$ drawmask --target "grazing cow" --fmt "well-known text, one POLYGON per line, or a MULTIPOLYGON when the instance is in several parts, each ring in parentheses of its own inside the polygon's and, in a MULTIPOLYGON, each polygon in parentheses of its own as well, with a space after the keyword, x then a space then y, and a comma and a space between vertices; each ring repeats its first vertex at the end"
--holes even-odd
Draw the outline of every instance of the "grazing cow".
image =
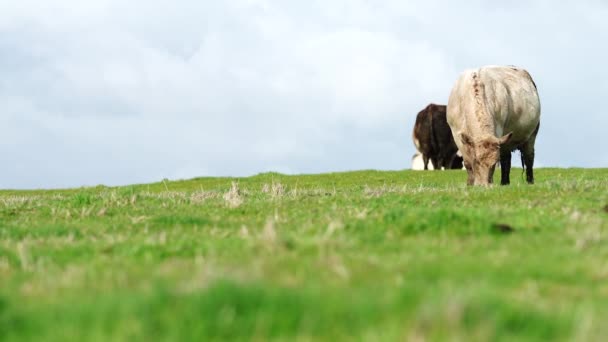
POLYGON ((447 120, 459 149, 463 156, 465 166, 468 172, 468 185, 487 185, 492 183, 495 166, 500 159, 501 170, 501 184, 506 185, 510 183, 509 174, 511 166, 511 152, 518 148, 522 154, 522 167, 526 168, 527 183, 533 184, 534 146, 540 123, 540 102, 536 86, 529 73, 524 69, 508 66, 488 66, 473 70, 468 70, 462 73, 451 91, 447 109, 447 120))
MULTIPOLYGON (((413 131, 413 141, 418 151, 422 154, 424 170, 428 170, 428 161, 430 160, 435 170, 439 170, 443 168, 448 169, 453 168, 453 164, 455 160, 458 149, 455 143, 449 126, 446 120, 446 105, 429 104, 428 106, 418 113, 413 131)), ((462 168, 462 163, 460 166, 456 165, 456 168, 462 168)), ((455 163, 458 164, 458 159, 455 163)))

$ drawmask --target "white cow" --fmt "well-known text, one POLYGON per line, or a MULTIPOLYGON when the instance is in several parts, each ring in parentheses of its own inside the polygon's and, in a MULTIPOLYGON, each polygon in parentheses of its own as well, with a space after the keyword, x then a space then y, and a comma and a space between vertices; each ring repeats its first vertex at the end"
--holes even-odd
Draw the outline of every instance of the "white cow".
POLYGON ((511 152, 518 148, 522 153, 522 159, 526 169, 528 183, 533 184, 534 146, 540 123, 540 102, 536 86, 529 73, 524 69, 508 66, 488 66, 473 70, 467 70, 460 75, 450 94, 447 110, 447 120, 457 145, 464 158, 464 163, 468 173, 468 185, 487 185, 491 183, 496 164, 500 159, 501 169, 501 184, 509 184, 509 173, 511 166, 511 152))
MULTIPOLYGON (((421 171, 425 170, 424 169, 424 161, 421 153, 420 152, 416 152, 412 157, 412 170, 421 171)), ((428 170, 434 170, 432 163, 428 163, 428 170)), ((456 152, 456 156, 462 158, 460 151, 456 152)), ((464 168, 466 167, 462 166, 462 170, 466 169, 464 168)))
MULTIPOLYGON (((412 170, 424 170, 424 161, 421 152, 417 152, 413 155, 412 160, 412 170)), ((434 169, 432 163, 428 163, 428 170, 432 170, 434 169)))

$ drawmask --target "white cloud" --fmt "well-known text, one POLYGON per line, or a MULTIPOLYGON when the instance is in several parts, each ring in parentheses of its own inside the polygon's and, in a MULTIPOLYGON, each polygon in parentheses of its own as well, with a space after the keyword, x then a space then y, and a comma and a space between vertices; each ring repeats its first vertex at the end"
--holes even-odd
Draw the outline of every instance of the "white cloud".
POLYGON ((65 0, 49 2, 30 0, 0 3, 0 151, 5 166, 0 173, 0 188, 73 186, 102 183, 117 184, 209 175, 246 175, 263 171, 316 172, 362 168, 408 168, 413 149, 410 136, 415 114, 429 102, 445 103, 453 81, 463 69, 485 64, 517 64, 529 69, 539 86, 543 110, 537 157, 545 165, 607 166, 608 156, 599 147, 607 121, 599 103, 607 89, 608 72, 603 68, 608 52, 601 42, 608 40, 607 6, 598 1, 570 1, 557 4, 549 1, 511 2, 499 6, 476 2, 454 4, 444 1, 315 1, 309 2, 248 0, 215 2, 94 0, 83 2, 65 0))

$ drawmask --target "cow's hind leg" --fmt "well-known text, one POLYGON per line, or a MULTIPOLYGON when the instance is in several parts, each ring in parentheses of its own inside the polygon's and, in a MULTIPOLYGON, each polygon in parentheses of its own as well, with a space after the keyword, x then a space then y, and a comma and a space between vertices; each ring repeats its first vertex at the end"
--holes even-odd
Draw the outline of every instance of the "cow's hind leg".
POLYGON ((442 155, 439 155, 437 159, 437 170, 444 170, 445 164, 444 166, 445 160, 442 155))
POLYGON ((526 169, 526 179, 528 184, 534 184, 533 166, 534 162, 535 154, 535 140, 539 130, 540 122, 531 136, 526 143, 521 146, 520 150, 522 154, 522 158, 524 165, 526 169))
POLYGON ((439 160, 437 156, 433 156, 430 158, 433 166, 434 170, 441 170, 440 159, 439 160))
POLYGON ((508 185, 510 184, 510 180, 511 158, 511 151, 507 149, 501 149, 500 154, 501 179, 501 185, 508 185))
POLYGON ((452 164, 455 156, 455 152, 454 154, 443 153, 439 155, 439 164, 442 169, 447 170, 451 169, 452 164))
POLYGON ((428 167, 429 159, 428 155, 423 153, 422 155, 424 166, 424 170, 428 170, 428 167))
POLYGON ((535 153, 534 148, 534 144, 529 142, 527 142, 522 146, 521 150, 524 166, 526 170, 526 180, 528 184, 534 184, 533 166, 534 162, 535 153))
POLYGON ((445 157, 444 161, 445 169, 451 169, 453 168, 454 160, 456 156, 455 152, 454 154, 449 155, 445 157))

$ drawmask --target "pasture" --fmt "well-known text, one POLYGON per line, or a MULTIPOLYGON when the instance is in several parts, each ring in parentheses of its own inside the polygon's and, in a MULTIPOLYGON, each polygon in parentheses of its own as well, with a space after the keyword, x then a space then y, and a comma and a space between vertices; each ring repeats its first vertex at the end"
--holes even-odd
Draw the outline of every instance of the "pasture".
POLYGON ((512 186, 487 188, 466 187, 466 171, 369 171, 293 176, 268 173, 246 178, 204 178, 130 186, 30 191, 0 191, 0 340, 4 341, 255 340, 410 340, 517 341, 534 340, 603 340, 608 334, 608 213, 608 169, 561 169, 537 168, 535 186, 526 185, 519 168, 511 171, 512 186))

